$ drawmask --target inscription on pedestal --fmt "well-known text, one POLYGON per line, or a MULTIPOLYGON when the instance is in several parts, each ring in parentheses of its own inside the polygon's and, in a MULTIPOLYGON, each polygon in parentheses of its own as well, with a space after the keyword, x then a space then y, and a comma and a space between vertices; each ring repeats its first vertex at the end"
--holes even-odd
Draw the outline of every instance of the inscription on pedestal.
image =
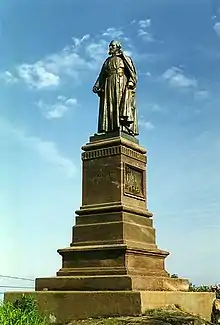
POLYGON ((143 171, 138 169, 136 169, 130 166, 125 164, 124 171, 124 193, 127 194, 133 195, 135 196, 144 197, 143 182, 143 171))
POLYGON ((94 185, 99 185, 111 182, 114 182, 116 179, 116 172, 111 170, 107 170, 107 171, 101 168, 98 173, 91 177, 90 177, 89 181, 94 185))
POLYGON ((100 204, 120 201, 121 193, 121 168, 120 157, 115 156, 113 157, 106 157, 95 160, 85 160, 83 163, 83 204, 100 204))

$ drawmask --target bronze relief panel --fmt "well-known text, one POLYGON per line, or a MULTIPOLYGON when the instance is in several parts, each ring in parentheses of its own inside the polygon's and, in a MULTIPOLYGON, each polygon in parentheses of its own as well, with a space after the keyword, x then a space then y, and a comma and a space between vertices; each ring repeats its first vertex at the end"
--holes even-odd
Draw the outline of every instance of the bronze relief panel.
POLYGON ((126 194, 139 197, 144 198, 144 189, 143 170, 136 168, 127 164, 124 164, 124 192, 125 196, 126 194))

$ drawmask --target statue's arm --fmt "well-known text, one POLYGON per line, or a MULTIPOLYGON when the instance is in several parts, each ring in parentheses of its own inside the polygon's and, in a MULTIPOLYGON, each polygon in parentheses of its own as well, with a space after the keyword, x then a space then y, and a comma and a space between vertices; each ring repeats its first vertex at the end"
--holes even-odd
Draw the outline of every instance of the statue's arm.
POLYGON ((128 85, 128 87, 134 90, 135 90, 137 82, 137 76, 135 67, 133 61, 130 57, 126 57, 127 62, 129 66, 128 65, 129 70, 128 85))
POLYGON ((104 77, 105 70, 106 64, 107 59, 105 62, 104 62, 98 77, 93 87, 93 92, 95 93, 99 93, 101 91, 104 77))
POLYGON ((128 81, 131 85, 132 83, 133 88, 136 88, 137 80, 137 75, 135 67, 133 62, 131 58, 129 57, 130 60, 128 61, 130 61, 131 69, 130 77, 128 81))

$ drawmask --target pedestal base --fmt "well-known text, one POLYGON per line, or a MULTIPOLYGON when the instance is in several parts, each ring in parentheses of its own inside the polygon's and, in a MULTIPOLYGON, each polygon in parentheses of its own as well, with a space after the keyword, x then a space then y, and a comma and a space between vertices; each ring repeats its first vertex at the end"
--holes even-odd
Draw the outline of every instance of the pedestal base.
POLYGON ((114 290, 118 291, 141 290, 164 291, 187 291, 188 287, 188 280, 180 279, 176 279, 168 277, 148 276, 140 276, 113 275, 109 276, 61 276, 49 278, 40 278, 36 279, 36 291, 41 291, 45 290, 54 291, 85 291, 114 290))
MULTIPOLYGON (((135 291, 115 291, 98 292, 89 291, 85 292, 58 291, 60 292, 46 291, 42 291, 40 292, 27 292, 24 294, 33 296, 37 299, 39 310, 44 313, 53 315, 56 319, 56 324, 66 324, 76 319, 82 319, 91 317, 108 316, 132 316, 144 314, 149 309, 158 308, 173 304, 178 304, 184 311, 195 314, 208 320, 208 322, 211 318, 212 308, 215 297, 215 293, 193 292, 169 292, 135 291)), ((12 302, 21 297, 22 292, 7 292, 5 295, 5 301, 9 301, 12 302)))
POLYGON ((129 247, 124 244, 117 244, 115 245, 106 245, 82 246, 70 247, 58 250, 63 259, 62 268, 57 273, 58 276, 73 276, 78 275, 82 276, 87 275, 139 275, 169 276, 168 272, 164 269, 164 259, 169 253, 158 249, 155 244, 155 247, 140 248, 129 247))
MULTIPOLYGON (((201 313, 208 315, 210 306, 208 295, 197 299, 196 304, 192 299, 189 303, 186 299, 188 293, 180 293, 188 290, 189 284, 188 280, 171 278, 169 274, 165 269, 164 260, 170 254, 158 248, 156 244, 156 236, 151 214, 146 207, 146 200, 147 196, 146 187, 146 150, 138 145, 135 141, 129 139, 122 134, 117 134, 113 137, 105 136, 93 136, 88 144, 82 148, 83 172, 83 186, 82 205, 76 213, 77 215, 70 247, 59 249, 58 253, 62 256, 62 267, 57 273, 57 277, 36 279, 35 288, 37 292, 35 294, 40 304, 48 306, 58 319, 66 322, 76 318, 117 315, 130 315, 141 314, 145 309, 164 306, 168 303, 179 304, 195 311, 201 310, 201 313), (201 309, 203 301, 208 301, 208 309, 201 309), (173 291, 172 295, 165 295, 165 291, 173 291)), ((5 294, 11 299, 15 297, 5 294)))
POLYGON ((172 279, 165 268, 165 258, 170 254, 158 248, 156 244, 156 236, 152 218, 153 214, 146 208, 146 150, 133 141, 131 141, 122 134, 116 134, 112 137, 108 135, 92 137, 91 141, 83 147, 83 185, 82 206, 76 212, 76 223, 73 229, 71 247, 59 249, 58 253, 62 256, 62 267, 57 273, 57 278, 45 278, 36 280, 36 290, 40 291, 46 288, 53 291, 64 290, 78 290, 82 291, 87 290, 148 290, 157 291, 161 290, 176 291, 188 291, 189 281, 182 279, 172 279))

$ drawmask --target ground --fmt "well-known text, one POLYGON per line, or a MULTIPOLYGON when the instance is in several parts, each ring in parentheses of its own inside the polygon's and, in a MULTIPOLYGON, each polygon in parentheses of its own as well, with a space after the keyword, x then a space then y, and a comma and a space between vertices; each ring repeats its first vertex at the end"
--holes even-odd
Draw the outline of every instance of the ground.
POLYGON ((176 306, 171 306, 161 309, 149 310, 145 315, 136 317, 120 317, 102 318, 82 320, 73 321, 67 325, 129 325, 139 324, 158 325, 184 325, 182 324, 191 325, 207 325, 212 323, 204 320, 194 315, 189 314, 183 311, 176 306))

